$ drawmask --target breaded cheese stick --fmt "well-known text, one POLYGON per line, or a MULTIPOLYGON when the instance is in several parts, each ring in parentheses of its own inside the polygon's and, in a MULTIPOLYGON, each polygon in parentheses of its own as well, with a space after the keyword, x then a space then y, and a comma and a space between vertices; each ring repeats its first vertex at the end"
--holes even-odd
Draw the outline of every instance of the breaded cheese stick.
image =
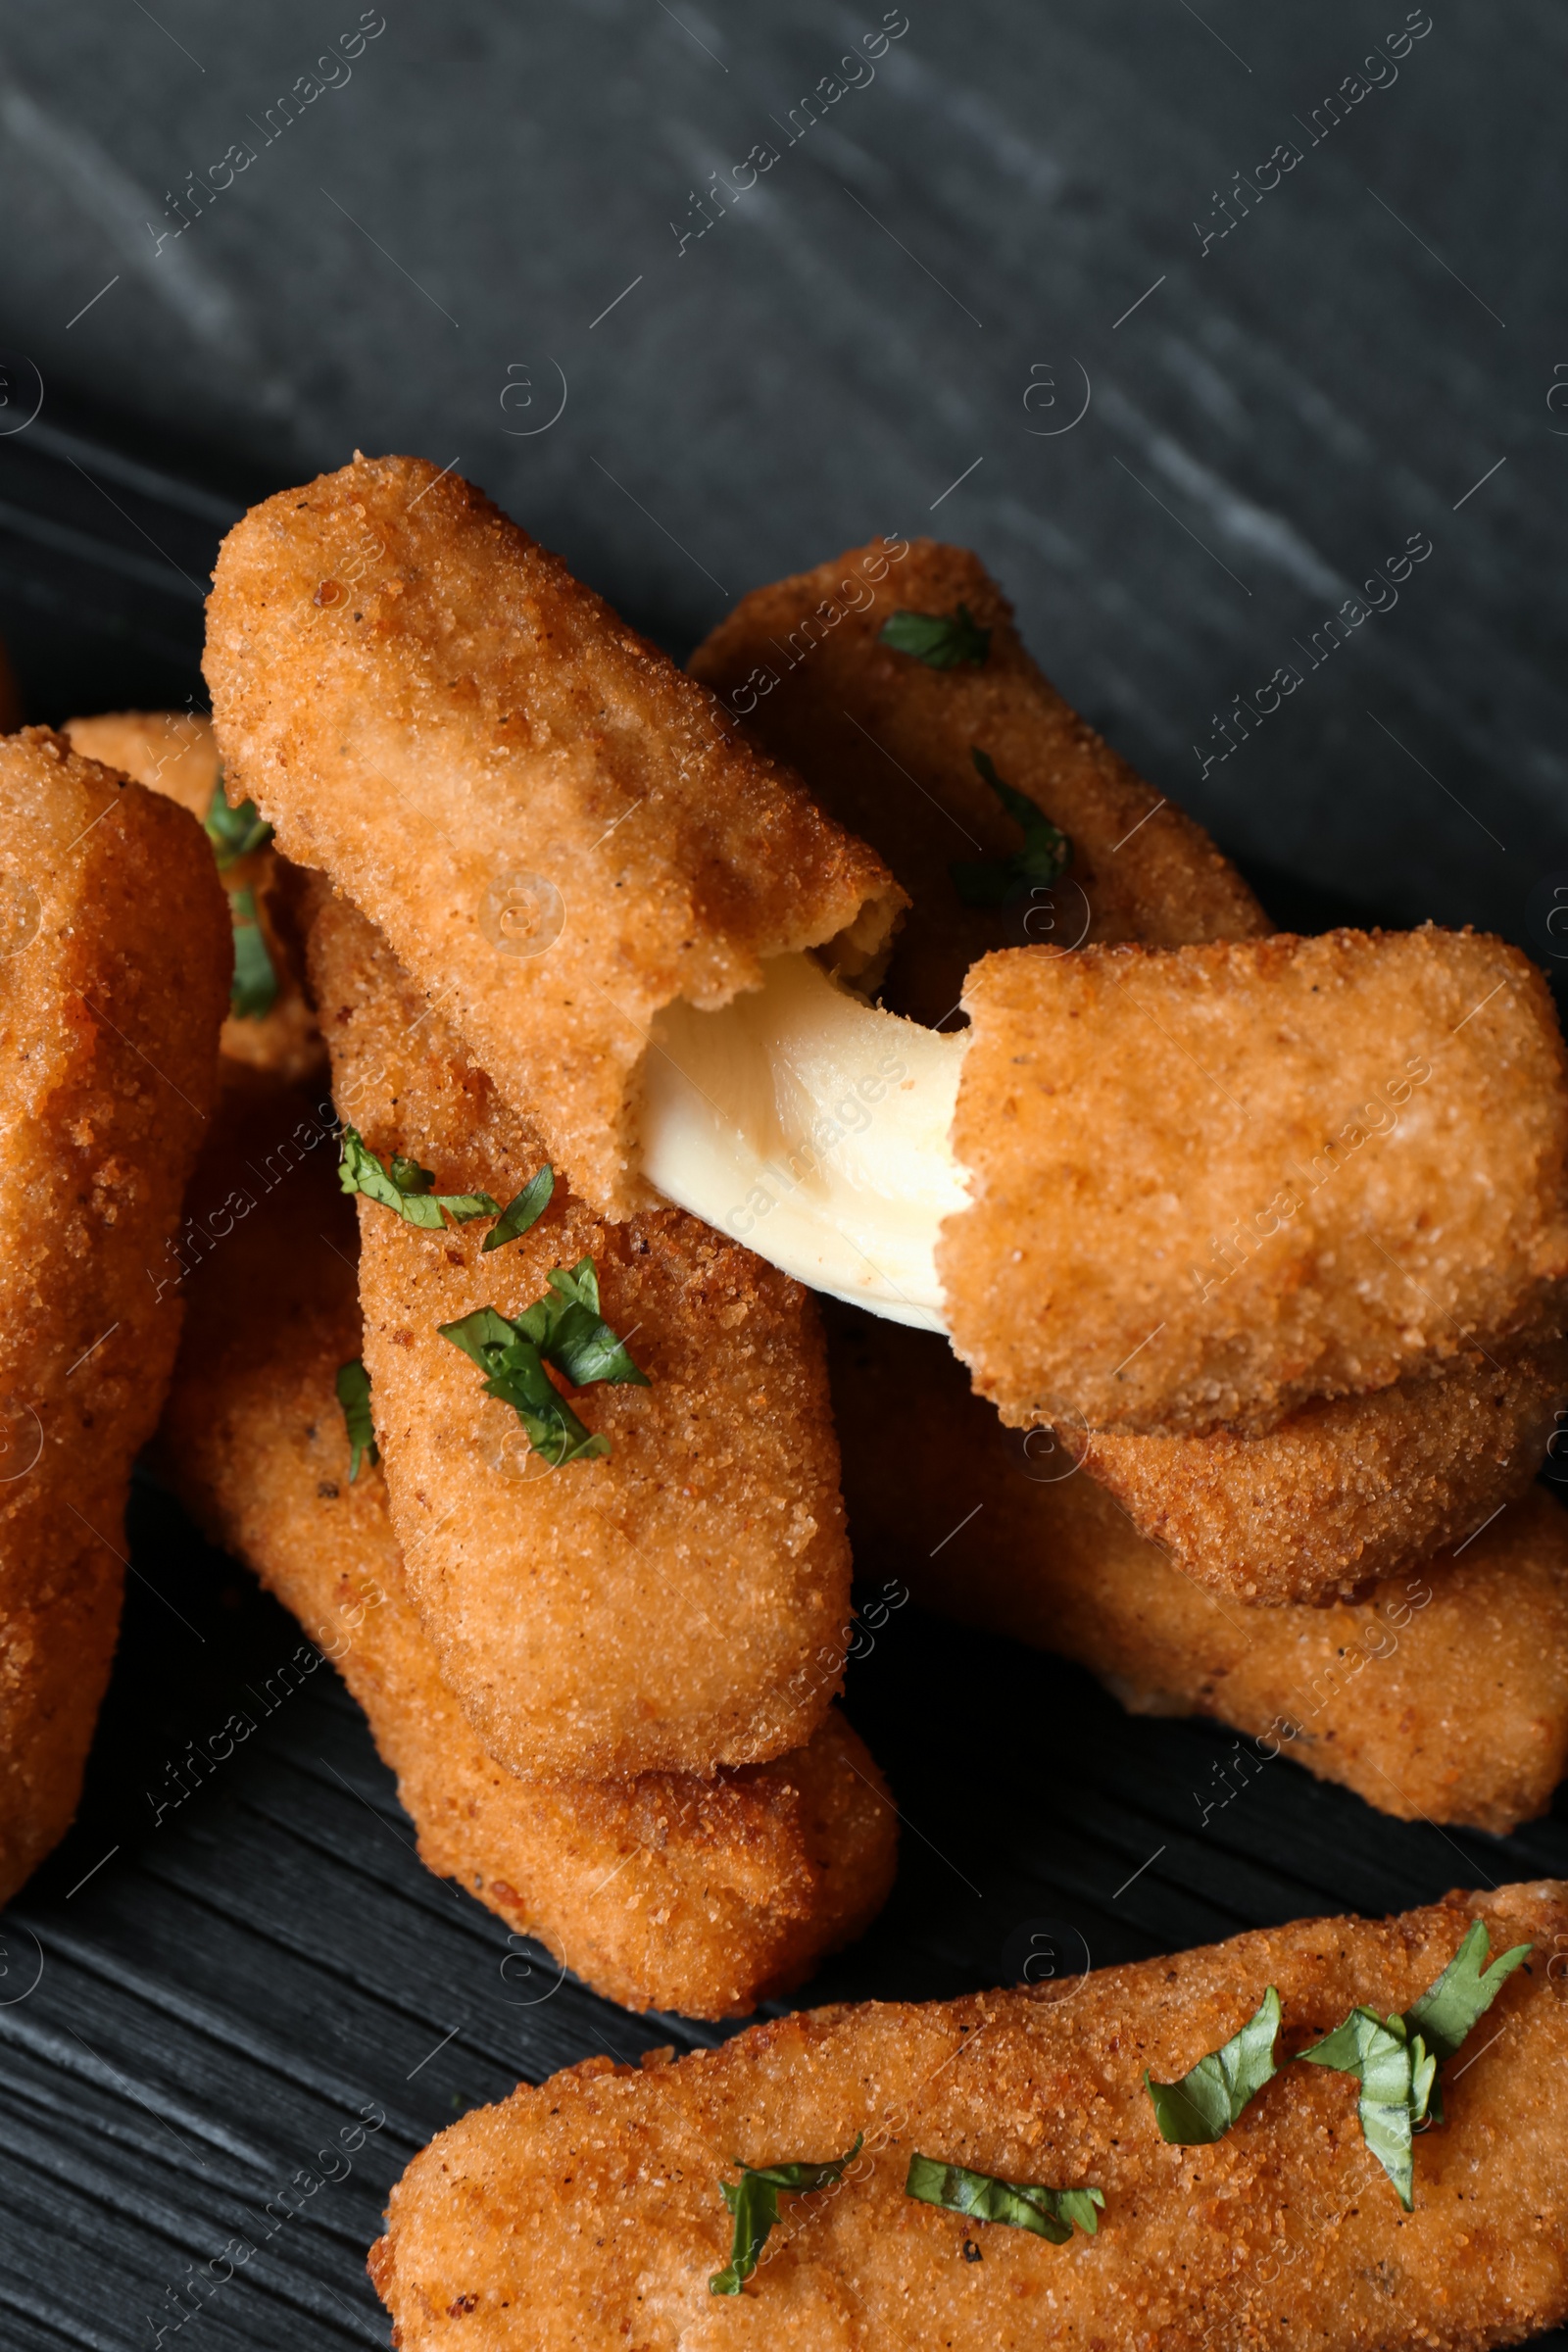
POLYGON ((70 1825, 117 1635, 122 1577, 122 1514, 131 1461, 155 1423, 177 1342, 179 1307, 156 1278, 216 1090, 218 1038, 228 978, 228 928, 207 843, 182 810, 84 759, 45 728, 0 738, 0 1902, 7 1900, 70 1825))
POLYGON ((821 815, 797 778, 742 742, 720 708, 466 482, 420 460, 357 458, 350 466, 258 506, 224 539, 209 606, 205 664, 230 794, 254 799, 290 858, 326 871, 383 930, 409 971, 435 995, 504 1095, 533 1119, 580 1197, 616 1218, 650 1202, 630 1147, 640 1069, 654 1013, 676 998, 714 1006, 760 982, 761 958, 831 942, 842 969, 865 970, 883 946, 900 895, 875 855, 821 815))
POLYGON ((865 2004, 800 2013, 676 2062, 651 2051, 637 2068, 597 2057, 466 2117, 437 2137, 397 2183, 369 2265, 404 2352, 552 2352, 625 2342, 663 2352, 798 2344, 806 2352, 1030 2352, 1049 2346, 1342 2352, 1466 2352, 1510 2342, 1568 2314, 1568 2140, 1559 2083, 1568 2052, 1568 1886, 1541 1882, 1448 1899, 1389 1921, 1310 1920, 1071 1982, 932 2005, 865 2004), (1355 2080, 1319 2065, 1285 2064, 1210 2146, 1170 2146, 1159 2136, 1144 2075, 1171 2083, 1238 2032, 1275 1986, 1282 2006, 1281 2059, 1336 2029, 1355 2005, 1399 2014, 1442 1975, 1472 1919, 1485 1922, 1494 1951, 1533 1943, 1444 2086, 1447 2121, 1414 2138, 1414 2211, 1405 2214, 1357 2125, 1355 2080), (1062 2243, 913 2199, 905 2186, 914 2154, 1005 2181, 1101 2190, 1097 2230, 1062 2243), (710 2289, 731 2254, 732 2225, 718 2192, 743 2164, 828 2163, 858 2148, 833 2191, 787 2198, 749 2283, 733 2297, 710 2289))
MULTIPOLYGON (((1005 1430, 938 1340, 837 1307, 826 1318, 852 1540, 864 1576, 895 1568, 920 1604, 1070 1658, 1094 1672, 1132 1712, 1208 1715, 1361 1796, 1386 1814, 1480 1828, 1499 1835, 1544 1812, 1568 1766, 1568 1512, 1539 1487, 1509 1503, 1456 1554, 1408 1561, 1351 1602, 1252 1606, 1183 1572, 1073 1460, 1083 1442, 1005 1430)), ((1194 1794, 1195 1806, 1228 1799, 1224 1776, 1194 1794)), ((1238 1783, 1256 1772, 1263 1758, 1249 1748, 1234 1763, 1238 1783)))
POLYGON ((971 973, 965 999, 974 1026, 959 1075, 952 1149, 968 1177, 973 1205, 948 1218, 935 1253, 954 1346, 1008 1422, 1196 1434, 1223 1425, 1264 1430, 1307 1399, 1372 1391, 1468 1350, 1554 1335, 1562 1326, 1568 1259, 1568 1104, 1563 1047, 1544 978, 1520 952, 1494 938, 1425 928, 1408 934, 1335 932, 1162 951, 1088 948, 1069 957, 1016 950, 989 956, 971 973))
POLYGON ((831 816, 875 847, 911 900, 880 996, 892 1009, 933 1026, 956 1009, 967 968, 990 950, 1032 940, 1061 948, 1136 939, 1159 946, 1260 935, 1270 927, 1251 891, 1199 825, 1134 772, 1068 705, 1023 648, 1006 599, 970 550, 919 539, 894 562, 880 541, 746 595, 690 659, 690 671, 720 696, 769 753, 797 767, 831 816), (979 859, 1004 860, 1019 849, 1023 833, 975 764, 976 752, 1068 837, 1072 853, 1059 880, 1005 909, 969 903, 952 869, 979 859), (882 637, 896 613, 949 620, 937 666, 882 637))
MULTIPOLYGON (((407 1589, 379 1467, 352 1464, 335 1376, 361 1349, 354 1216, 323 1151, 292 1162, 192 1276, 185 1335, 160 1431, 159 1466, 211 1539, 245 1560, 337 1664, 397 1782, 428 1868, 459 1881, 516 1932, 534 1936, 598 1991, 623 2005, 713 2018, 751 2013, 761 1998, 801 1983, 824 1953, 858 1935, 886 1897, 895 1866, 896 1819, 875 1763, 835 1709, 804 1747, 772 1763, 710 1777, 649 1774, 631 1782, 521 1781, 492 1761, 442 1677, 407 1589)), ((227 1199, 310 1118, 309 1100, 270 1089, 226 1091, 221 1121, 192 1190, 195 1217, 227 1199)))
POLYGON ((1414 1376, 1372 1394, 1305 1405, 1260 1437, 1218 1430, 1203 1438, 1088 1434, 1069 1440, 1087 1471, 1113 1495, 1140 1534, 1160 1544, 1186 1576, 1250 1602, 1277 1603, 1347 1595, 1463 1541, 1488 1522, 1501 1504, 1525 1494, 1545 1458, 1557 1409, 1568 1393, 1568 1346, 1558 1341, 1457 1356, 1432 1376, 1414 1376))
MULTIPOLYGON (((244 835, 236 826, 233 839, 215 844, 235 933, 235 970, 221 1043, 223 1063, 270 1071, 286 1080, 306 1081, 324 1071, 325 1054, 304 988, 303 877, 266 841, 249 852, 238 847, 244 835)), ((220 764, 211 720, 201 714, 171 711, 122 711, 68 720, 64 730, 77 751, 177 801, 205 824, 220 782, 220 764)))
MULTIPOLYGON (((809 1740, 838 1689, 850 1572, 819 1321, 805 1291, 675 1210, 611 1225, 559 1186, 548 1211, 518 1240, 486 1253, 487 1223, 420 1231, 375 1200, 360 1200, 365 1350, 408 1581, 446 1676, 495 1757, 514 1770, 611 1777, 765 1761, 809 1740), (548 1469, 510 1404, 485 1396, 480 1371, 439 1329, 489 1305, 511 1319, 550 1292, 549 1275, 589 1257, 596 1265, 604 1314, 651 1385, 591 1387, 573 1399, 585 1425, 613 1450, 548 1469)), ((466 1057, 439 1005, 404 974, 373 925, 341 900, 322 906, 309 948, 339 1111, 385 1160, 394 1151, 434 1170, 437 1191, 513 1200, 546 1161, 544 1139, 466 1057)))

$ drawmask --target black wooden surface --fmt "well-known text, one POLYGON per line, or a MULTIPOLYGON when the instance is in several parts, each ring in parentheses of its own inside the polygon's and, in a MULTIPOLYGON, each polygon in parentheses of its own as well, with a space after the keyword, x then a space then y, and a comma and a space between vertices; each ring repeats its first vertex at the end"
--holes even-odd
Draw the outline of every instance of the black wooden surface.
MULTIPOLYGON (((881 529, 933 529, 976 545, 1015 596, 1029 637, 1071 697, 1241 857, 1280 919, 1308 928, 1359 912, 1487 923, 1550 957, 1549 890, 1568 875, 1568 706, 1559 642, 1568 356, 1560 118, 1568 32, 1544 0, 1443 10, 1386 87, 1313 147, 1295 127, 1406 12, 1341 1, 1292 12, 1148 0, 910 11, 910 30, 740 207, 677 258, 669 224, 875 22, 825 5, 395 9, 354 69, 162 254, 144 226, 314 60, 338 24, 317 8, 22 4, 0 23, 0 298, 12 354, 0 413, 0 617, 33 716, 200 699, 201 597, 219 532, 247 499, 367 446, 453 458, 677 653, 750 585, 881 529), (1233 758, 1199 772, 1216 710, 1264 679, 1413 530, 1435 545, 1396 610, 1367 623, 1233 758), (1296 135, 1303 163, 1232 235, 1199 252, 1217 189, 1296 135), (1077 365, 1093 389, 1079 425, 1036 439, 1065 415, 1077 365), (570 387, 557 423, 514 439, 546 414, 552 364, 570 387)), ((679 2019, 629 2019, 547 1967, 466 1896, 423 1874, 361 1719, 323 1666, 197 1793, 154 1819, 182 1755, 298 1645, 291 1624, 143 1487, 123 1644, 79 1825, 0 1924, 0 2345, 151 2347, 185 2275, 238 2237, 266 2247, 216 2291, 188 2340, 264 2348, 387 2341, 362 2264, 389 2182, 416 2147, 465 2107, 587 2054, 712 2038, 679 2019), (266 2206, 367 2108, 387 2118, 333 2180, 273 2228, 266 2206)), ((1502 1841, 1394 1824, 1278 1761, 1200 1827, 1228 1734, 1124 1717, 1082 1674, 901 1610, 852 1668, 850 1709, 889 1771, 906 1822, 899 1887, 884 1920, 803 1995, 935 1994, 1006 1980, 1041 1935, 1069 1966, 1098 1965, 1327 1908, 1388 1911, 1460 1885, 1568 1869, 1568 1812, 1502 1841)))

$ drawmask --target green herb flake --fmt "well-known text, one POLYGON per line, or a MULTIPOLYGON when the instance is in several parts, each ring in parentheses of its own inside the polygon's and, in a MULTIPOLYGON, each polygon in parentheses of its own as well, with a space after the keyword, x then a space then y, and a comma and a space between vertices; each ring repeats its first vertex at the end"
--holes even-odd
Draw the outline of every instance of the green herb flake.
POLYGON ((230 1009, 235 1018, 262 1019, 272 1009, 278 993, 278 982, 260 922, 255 892, 247 887, 229 893, 229 906, 233 938, 233 967, 230 991, 230 1009))
POLYGON ((862 2144, 863 2134, 858 2133, 850 2149, 840 2158, 823 2163, 791 2162, 763 2167, 750 2167, 737 2158, 733 2160, 742 2177, 738 2183, 719 2182, 719 2192, 734 2222, 730 2263, 709 2278, 710 2293, 739 2296, 746 2279, 754 2274, 766 2239, 779 2219, 778 2200, 781 2194, 810 2193, 836 2183, 862 2144))
POLYGON ((612 1452, 608 1437, 590 1433, 546 1375, 545 1364, 553 1364, 576 1389, 598 1384, 650 1386, 649 1378, 633 1362, 625 1345, 602 1317, 593 1259, 584 1256, 573 1269, 555 1268, 549 1276, 550 1291, 513 1320, 489 1305, 438 1329, 485 1373, 484 1393, 514 1406, 535 1450, 552 1467, 612 1452))
POLYGON ((1024 848, 1004 858, 955 861, 949 869, 960 899, 968 906, 1002 908, 1028 897, 1033 888, 1054 886, 1069 864, 1073 854, 1071 840, 1045 815, 1030 799, 1002 780, 989 755, 975 747, 970 754, 977 771, 1024 833, 1024 848))
POLYGON ((1368 2147, 1387 2173, 1407 2212, 1413 2202, 1413 2133, 1428 2123, 1445 2121, 1438 2068, 1453 2057, 1505 1982, 1534 1948, 1530 1943, 1512 1947, 1484 1970, 1491 1938, 1484 1921, 1470 1925, 1452 1961, 1405 2014, 1384 2017, 1359 2005, 1332 2034, 1298 2055, 1304 2061, 1356 2075, 1361 2085, 1357 2111, 1368 2147))
POLYGON ((1270 1984, 1256 2012, 1225 2045, 1205 2056, 1176 2083, 1156 2083, 1146 2070, 1145 2080, 1163 2140, 1178 2145, 1207 2145, 1218 2139, 1234 2125, 1250 2099, 1277 2073, 1274 2051, 1281 2021, 1280 1995, 1270 1984))
POLYGON ((989 2175, 913 2152, 910 2158, 904 2190, 907 2196, 973 2219, 1021 2228, 1059 2246, 1071 2238, 1074 2222, 1091 2236, 1098 2230, 1098 2211, 1105 2202, 1100 2188, 1058 2189, 1035 2183, 1011 2183, 989 2175))
POLYGON ((482 1254, 506 1246, 525 1234, 537 1221, 549 1204, 554 1192, 554 1170, 547 1161, 502 1212, 499 1221, 486 1236, 482 1246, 482 1254))
POLYGON ((982 666, 987 661, 993 631, 978 626, 966 606, 960 603, 953 614, 930 614, 905 610, 892 614, 879 631, 879 640, 895 652, 910 656, 933 669, 951 669, 962 664, 982 666))
POLYGON ((247 799, 237 808, 230 808, 225 797, 220 767, 204 822, 204 828, 213 847, 219 871, 224 871, 239 858, 266 846, 273 837, 273 827, 261 817, 253 803, 247 799))
POLYGON ((444 1231, 443 1210, 459 1224, 484 1216, 499 1216, 499 1205, 486 1192, 445 1197, 432 1191, 433 1173, 399 1153, 392 1154, 389 1169, 365 1144, 358 1131, 350 1125, 343 1130, 339 1176, 342 1190, 349 1195, 360 1193, 396 1212, 408 1223, 424 1230, 444 1231))
POLYGON ((351 1452, 350 1484, 357 1480, 363 1458, 367 1456, 373 1465, 380 1459, 371 1414, 369 1380, 363 1359, 356 1358, 341 1366, 336 1374, 335 1390, 344 1417, 351 1452))

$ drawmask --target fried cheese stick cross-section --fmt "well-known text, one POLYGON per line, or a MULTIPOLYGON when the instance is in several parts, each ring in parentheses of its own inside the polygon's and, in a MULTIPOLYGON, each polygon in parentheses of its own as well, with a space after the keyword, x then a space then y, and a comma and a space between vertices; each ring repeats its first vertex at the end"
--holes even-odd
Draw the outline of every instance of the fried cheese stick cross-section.
MULTIPOLYGON (((256 919, 275 986, 275 998, 265 1013, 230 1010, 223 1024, 221 1050, 224 1066, 241 1064, 304 1082, 324 1071, 325 1054, 305 993, 302 912, 303 877, 269 843, 229 858, 220 871, 236 922, 256 919)), ((205 824, 220 772, 212 721, 200 714, 174 711, 122 711, 69 720, 63 730, 79 753, 123 772, 181 805, 205 824)))
POLYGON ((219 1030, 228 990, 229 928, 207 842, 182 810, 87 760, 43 728, 0 739, 0 1901, 6 1901, 70 1825, 118 1633, 123 1563, 122 1518, 130 1465, 156 1421, 178 1337, 180 1305, 158 1277, 216 1091, 219 1030))
POLYGON ((504 1095, 534 1120, 576 1192, 616 1218, 650 1202, 630 1144, 638 1072, 655 1011, 677 996, 711 1006, 760 982, 761 958, 833 941, 843 969, 863 970, 881 949, 901 897, 874 854, 822 816, 798 779, 744 743, 721 708, 462 478, 417 460, 357 458, 351 466, 256 508, 224 539, 209 606, 205 665, 231 796, 253 798, 290 858, 326 871, 380 926, 411 974, 448 1002, 451 1018, 504 1095))
MULTIPOLYGON (((1280 1753, 1396 1817, 1469 1826, 1500 1835, 1544 1812, 1568 1765, 1568 1511, 1539 1488, 1508 1503, 1457 1554, 1407 1561, 1352 1603, 1257 1606, 1206 1588, 1142 1537, 1111 1495, 1086 1476, 1059 1438, 1007 1431, 938 1340, 838 1307, 826 1317, 852 1539, 866 1576, 894 1563, 920 1604, 1074 1660, 1089 1669, 1133 1712, 1208 1715, 1262 1743, 1226 1762, 1242 1783, 1280 1753)), ((1232 1784, 1221 1776, 1201 1795, 1222 1804, 1232 1784)))
POLYGON ((798 768, 831 816, 876 848, 911 900, 881 993, 890 1008, 933 1026, 956 1009, 966 970, 988 951, 1029 939, 1060 948, 1136 939, 1159 946, 1261 935, 1269 925, 1250 889, 1197 823, 1143 780, 1058 694, 1021 644, 1008 603, 975 555, 960 547, 920 539, 875 580, 864 569, 880 546, 851 550, 834 563, 750 592, 691 657, 690 671, 726 701, 764 749, 798 768), (976 750, 1068 837, 1073 853, 1059 882, 1007 910, 966 905, 951 870, 955 863, 1005 858, 1017 850, 1021 833, 974 763, 976 750), (961 607, 990 639, 983 656, 937 669, 882 641, 881 631, 898 611, 954 617, 961 607))
POLYGON ((1426 929, 1400 934, 1343 932, 1179 949, 1090 948, 1065 957, 1021 949, 989 956, 970 975, 965 1001, 974 1022, 957 1094, 954 1151, 970 1175, 973 1205, 947 1220, 937 1253, 954 1345, 1005 1420, 1198 1435, 1223 1425, 1262 1431, 1310 1398, 1373 1391, 1472 1348, 1554 1336, 1562 1327, 1568 1260, 1568 1104, 1563 1046, 1544 978, 1521 953, 1493 938, 1426 929))
POLYGON ((1479 2352, 1552 2324, 1568 2312, 1568 2133, 1559 2087, 1568 2049, 1568 1988, 1553 1956, 1568 1951, 1568 1887, 1549 1882, 1464 1895, 1384 1922, 1343 1918, 1299 1923, 1063 1984, 933 2005, 868 2004, 799 2013, 674 2063, 651 2051, 638 2069, 597 2057, 459 2121, 416 2158, 391 2193, 388 2228, 369 2263, 405 2352, 476 2344, 488 2352, 551 2352, 626 2340, 653 2352, 702 2352, 795 2343, 816 2352, 1033 2352, 1048 2345, 1192 2352, 1218 2344, 1326 2352, 1479 2352), (1161 2141, 1143 2078, 1172 2082, 1236 2032, 1274 1984, 1283 2004, 1282 2058, 1337 2027, 1355 2004, 1400 2013, 1442 1973, 1473 1917, 1487 1921, 1494 1952, 1529 1940, 1537 1950, 1504 1985, 1466 2064, 1445 2085, 1447 2121, 1414 2140, 1414 2212, 1405 2215, 1357 2126, 1355 2081, 1315 2066, 1285 2065, 1214 2145, 1175 2147, 1161 2141), (1098 2233, 1062 2245, 915 2202, 904 2190, 911 2152, 1004 2180, 1102 2189, 1098 2233), (736 2166, 836 2158, 860 2134, 861 2150, 832 2192, 792 2200, 742 2295, 720 2299, 708 2284, 729 2255, 731 2225, 717 2190, 736 2166))
MULTIPOLYGON (((766 1761, 807 1741, 840 1687, 850 1572, 821 1336, 813 1301, 786 1278, 676 1210, 611 1225, 558 1187, 550 1209, 521 1240, 485 1254, 480 1224, 435 1233, 411 1228, 379 1203, 360 1200, 365 1345, 393 1514, 412 1592, 447 1678, 493 1754, 514 1771, 613 1777, 766 1761), (516 1413, 483 1393, 479 1371, 438 1329, 488 1304, 513 1317, 545 1293, 551 1269, 594 1258, 606 1316, 652 1385, 591 1388, 577 1398, 586 1425, 612 1442, 609 1458, 570 1461, 553 1471, 523 1446, 516 1413)), ((341 901, 324 904, 309 944, 339 1110, 383 1156, 396 1150, 434 1169, 440 1192, 483 1190, 505 1204, 534 1177, 546 1155, 542 1138, 466 1058, 439 1007, 409 980, 372 925, 341 901)))
POLYGON ((858 1936, 886 1897, 894 1870, 896 1820, 874 1763, 835 1710, 803 1748, 773 1763, 710 1777, 649 1774, 630 1782, 522 1781, 492 1761, 445 1682, 408 1592, 380 1470, 365 1462, 353 1484, 335 1375, 361 1349, 354 1213, 336 1184, 328 1149, 291 1162, 277 1148, 307 1125, 309 1101, 271 1087, 227 1091, 219 1127, 193 1188, 193 1208, 245 1196, 259 1166, 278 1170, 273 1186, 220 1243, 190 1281, 187 1326, 160 1434, 159 1466, 211 1539, 245 1560, 337 1664, 397 1782, 427 1867, 468 1888, 514 1931, 532 1936, 596 1990, 625 2006, 714 2018, 743 2015, 805 1978, 824 1952, 858 1936))

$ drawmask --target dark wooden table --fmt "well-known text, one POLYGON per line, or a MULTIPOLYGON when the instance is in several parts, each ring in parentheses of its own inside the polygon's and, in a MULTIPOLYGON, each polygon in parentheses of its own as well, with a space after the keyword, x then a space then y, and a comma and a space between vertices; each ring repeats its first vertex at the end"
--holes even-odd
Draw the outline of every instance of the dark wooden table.
MULTIPOLYGON (((399 11, 286 129, 271 110, 332 38, 306 8, 264 5, 220 24, 196 0, 142 12, 82 0, 4 26, 6 399, 0 414, 0 617, 33 716, 200 697, 201 596, 219 533, 246 498, 370 447, 454 459, 677 653, 749 586, 883 529, 934 530, 980 548, 1063 689, 1240 857, 1282 920, 1307 928, 1356 913, 1485 923, 1550 956, 1544 915, 1568 868, 1568 732, 1559 580, 1568 441, 1561 99, 1568 35, 1544 0, 1446 11, 1386 70, 1363 65, 1407 12, 1339 1, 1259 21, 1235 0, 1092 0, 926 12, 806 131, 794 108, 879 19, 809 5, 399 11), (1413 532, 1434 549, 1399 596, 1327 654, 1324 623, 1413 532), (1302 687, 1223 760, 1222 717, 1286 662, 1302 687), (700 192, 767 140, 779 160, 701 235, 700 192), (222 191, 211 167, 246 139, 256 160, 222 191), (1300 156, 1258 200, 1259 166, 1290 141, 1300 156)), ((199 1791, 154 1820, 179 1759, 297 1644, 293 1626, 144 1486, 122 1649, 79 1825, 0 1924, 0 2342, 21 2352, 152 2347, 188 2267, 220 2254, 363 2108, 385 2124, 213 2298, 189 2341, 300 2351, 387 2338, 362 2265, 388 2184, 416 2146, 465 2107, 587 2054, 714 2038, 675 2018, 631 2019, 557 1976, 466 1896, 424 1874, 361 1719, 323 1668, 199 1791)), ((1380 1913, 1463 1886, 1568 1869, 1564 1812, 1505 1841, 1394 1824, 1281 1761, 1202 1821, 1228 1733, 1128 1718, 1082 1674, 904 1610, 852 1670, 850 1709, 889 1771, 906 1821, 900 1885, 884 1920, 806 1996, 943 1993, 1007 1980, 1036 1933, 1098 1965, 1343 1905, 1380 1913)))

